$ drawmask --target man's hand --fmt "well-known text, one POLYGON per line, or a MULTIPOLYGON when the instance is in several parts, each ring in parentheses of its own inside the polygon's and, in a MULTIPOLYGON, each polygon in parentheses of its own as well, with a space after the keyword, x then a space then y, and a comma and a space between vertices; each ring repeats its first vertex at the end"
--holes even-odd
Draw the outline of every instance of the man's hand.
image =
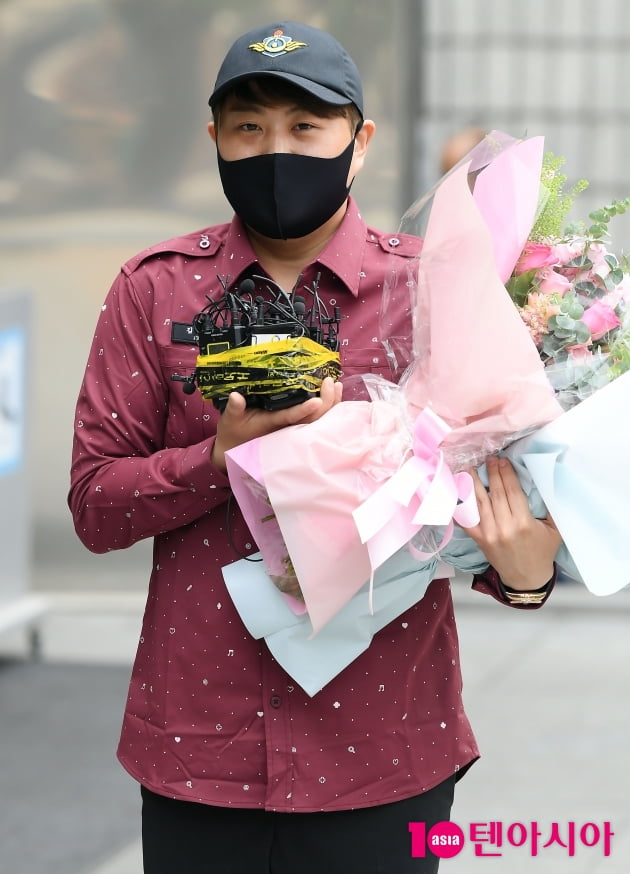
POLYGON ((521 591, 534 590, 545 585, 553 575, 553 562, 561 541, 561 537, 551 518, 537 519, 531 514, 526 497, 511 464, 506 458, 487 458, 489 490, 485 488, 476 471, 472 471, 480 519, 479 525, 464 530, 479 546, 506 586, 521 591))
POLYGON ((234 447, 248 441, 291 425, 309 423, 318 419, 334 406, 342 400, 342 382, 336 382, 330 377, 326 377, 321 384, 319 397, 310 398, 302 403, 284 409, 271 412, 247 406, 245 397, 237 392, 230 393, 227 404, 217 424, 217 434, 213 449, 212 458, 213 465, 225 472, 225 452, 234 447))

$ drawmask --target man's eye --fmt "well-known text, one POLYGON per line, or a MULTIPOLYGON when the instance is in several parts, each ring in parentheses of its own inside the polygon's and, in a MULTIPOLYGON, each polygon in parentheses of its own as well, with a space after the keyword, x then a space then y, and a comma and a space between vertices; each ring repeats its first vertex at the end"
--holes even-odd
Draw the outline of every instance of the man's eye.
POLYGON ((254 123, 244 123, 239 126, 240 130, 249 131, 254 131, 258 129, 258 125, 254 123))

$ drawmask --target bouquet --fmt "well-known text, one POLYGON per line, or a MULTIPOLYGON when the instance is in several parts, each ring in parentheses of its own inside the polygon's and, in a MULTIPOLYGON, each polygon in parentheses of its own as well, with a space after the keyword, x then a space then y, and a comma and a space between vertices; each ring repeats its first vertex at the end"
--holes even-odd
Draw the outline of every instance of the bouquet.
POLYGON ((506 287, 544 363, 545 371, 566 413, 536 433, 519 440, 504 450, 515 466, 536 516, 550 512, 564 539, 555 561, 568 577, 583 582, 593 595, 612 595, 630 583, 630 565, 626 545, 630 531, 627 521, 627 495, 630 488, 630 472, 624 460, 630 440, 630 285, 628 258, 610 252, 608 246, 608 222, 630 208, 630 198, 614 202, 590 214, 591 225, 579 222, 560 228, 575 196, 588 184, 581 180, 568 195, 562 191, 566 177, 558 172, 563 161, 550 153, 544 157, 542 179, 546 195, 546 203, 534 226, 506 287))
POLYGON ((506 286, 545 364, 545 371, 563 408, 569 409, 630 369, 630 266, 626 257, 619 258, 607 248, 608 223, 613 216, 624 213, 630 205, 630 198, 612 203, 590 214, 591 224, 587 229, 583 223, 574 223, 561 232, 562 222, 575 197, 588 184, 581 179, 568 195, 562 192, 566 177, 558 172, 564 160, 549 153, 544 157, 542 179, 547 195, 545 207, 533 227, 523 251, 506 286))
MULTIPOLYGON (((223 570, 231 594, 250 632, 265 639, 275 655, 298 682, 307 657, 309 672, 320 658, 327 675, 308 679, 309 687, 343 669, 350 656, 338 643, 353 638, 354 656, 367 647, 374 632, 421 598, 433 577, 483 570, 488 564, 475 543, 461 531, 479 519, 467 467, 562 414, 528 331, 504 287, 526 242, 538 209, 543 138, 520 141, 498 133, 489 137, 435 187, 422 206, 423 221, 428 216, 415 272, 393 290, 411 295, 413 338, 381 338, 388 348, 401 348, 412 339, 413 360, 399 386, 377 378, 369 379, 372 401, 343 401, 318 421, 272 433, 227 453, 228 474, 237 500, 267 564, 284 549, 300 587, 300 599, 253 581, 260 567, 238 563, 223 570), (418 536, 427 531, 438 538, 432 546, 416 545, 418 536), (492 344, 470 326, 479 324, 492 333, 492 344), (272 507, 275 529, 263 521, 272 507)), ((401 230, 409 230, 420 213, 411 210, 401 230)))
MULTIPOLYGON (((424 238, 413 276, 385 285, 383 311, 388 307, 387 295, 409 293, 413 322, 412 337, 381 337, 390 354, 412 359, 398 386, 376 377, 366 379, 371 401, 344 401, 316 422, 279 431, 233 449, 227 455, 228 472, 235 496, 260 549, 263 566, 240 561, 224 569, 227 587, 250 633, 264 638, 275 657, 309 694, 314 694, 368 646, 374 633, 422 597, 432 579, 460 571, 476 573, 488 566, 483 554, 462 529, 476 523, 476 506, 466 468, 480 464, 491 453, 503 452, 513 460, 535 516, 551 513, 565 540, 556 560, 565 571, 602 595, 628 584, 626 512, 619 505, 630 487, 628 466, 622 464, 630 437, 630 418, 619 420, 620 396, 628 410, 629 372, 588 398, 581 382, 582 403, 567 412, 567 391, 552 387, 549 377, 562 371, 574 379, 582 345, 591 358, 604 363, 610 378, 622 366, 626 329, 625 263, 606 252, 602 260, 594 257, 603 238, 594 231, 562 235, 539 230, 559 199, 545 180, 542 137, 520 141, 494 131, 406 213, 400 230, 424 238), (553 300, 535 337, 529 308, 545 290, 541 269, 570 281, 572 287, 553 300), (580 238, 582 248, 564 264, 555 248, 580 238), (614 318, 603 331, 591 320, 603 306, 614 310, 614 318), (570 337, 564 315, 589 327, 570 337), (535 251, 546 256, 544 266, 525 261, 535 251), (597 510, 595 522, 583 512, 584 505, 597 510), (608 561, 598 588, 602 552, 608 561), (592 450, 595 444, 607 453, 603 461, 592 450)), ((589 391, 595 388, 594 366, 589 391)))

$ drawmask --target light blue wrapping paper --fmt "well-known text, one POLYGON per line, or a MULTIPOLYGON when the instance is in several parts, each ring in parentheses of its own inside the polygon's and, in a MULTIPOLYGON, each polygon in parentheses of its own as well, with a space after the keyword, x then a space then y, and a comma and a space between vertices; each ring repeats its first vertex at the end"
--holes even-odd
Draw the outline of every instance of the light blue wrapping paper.
MULTIPOLYGON (((227 589, 247 629, 254 638, 263 638, 274 657, 287 673, 312 697, 370 646, 374 634, 421 599, 432 579, 450 572, 434 558, 421 565, 404 546, 374 572, 373 614, 369 607, 368 582, 315 636, 307 614, 295 615, 285 598, 269 579, 262 561, 241 560, 222 568, 227 589)), ((458 530, 442 553, 442 558, 464 572, 479 572, 488 565, 478 547, 462 532, 458 530)), ((451 565, 450 574, 455 572, 451 565)))
POLYGON ((600 596, 613 594, 630 584, 630 371, 618 378, 534 433, 511 444, 504 453, 514 464, 535 516, 545 515, 544 504, 562 535, 563 544, 555 562, 570 577, 584 583, 591 593, 600 596))

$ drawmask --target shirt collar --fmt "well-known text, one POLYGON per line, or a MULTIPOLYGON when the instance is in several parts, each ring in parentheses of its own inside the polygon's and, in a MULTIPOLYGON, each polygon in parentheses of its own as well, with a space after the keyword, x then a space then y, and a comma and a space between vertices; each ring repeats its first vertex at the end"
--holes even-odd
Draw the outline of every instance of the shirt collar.
POLYGON ((239 217, 235 215, 228 227, 222 250, 219 256, 218 272, 225 277, 230 277, 230 284, 238 280, 242 274, 252 266, 258 263, 256 255, 252 247, 244 225, 239 217))
MULTIPOLYGON (((339 227, 317 258, 316 263, 328 269, 342 281, 353 295, 357 298, 366 241, 366 226, 361 216, 355 200, 350 196, 345 215, 339 227)), ((220 275, 230 276, 230 283, 236 282, 243 273, 258 262, 245 228, 240 218, 235 215, 229 225, 220 259, 220 275)))
POLYGON ((355 200, 350 196, 345 215, 338 229, 317 258, 318 263, 327 268, 341 280, 352 294, 357 298, 366 242, 366 226, 361 216, 355 200))

